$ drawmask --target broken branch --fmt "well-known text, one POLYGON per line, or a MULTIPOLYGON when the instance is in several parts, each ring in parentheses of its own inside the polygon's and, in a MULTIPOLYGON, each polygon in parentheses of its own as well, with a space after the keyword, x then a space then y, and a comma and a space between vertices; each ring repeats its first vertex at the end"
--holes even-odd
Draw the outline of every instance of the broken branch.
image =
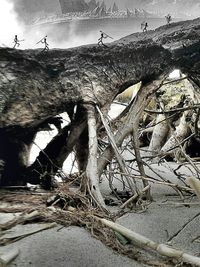
POLYGON ((158 252, 160 255, 168 257, 173 258, 181 262, 183 262, 193 264, 196 266, 200 266, 200 258, 189 254, 185 253, 181 250, 176 249, 164 244, 159 244, 149 239, 144 236, 134 232, 118 224, 108 220, 95 217, 95 218, 103 224, 112 229, 118 232, 125 237, 140 246, 144 248, 150 248, 158 252))

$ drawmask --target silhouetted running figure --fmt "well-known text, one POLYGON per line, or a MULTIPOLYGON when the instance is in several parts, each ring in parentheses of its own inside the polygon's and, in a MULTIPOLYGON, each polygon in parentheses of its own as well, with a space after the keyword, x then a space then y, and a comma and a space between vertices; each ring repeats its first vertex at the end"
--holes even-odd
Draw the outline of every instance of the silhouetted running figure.
POLYGON ((98 40, 98 44, 99 46, 102 45, 105 47, 108 47, 103 43, 103 39, 105 39, 109 37, 109 38, 113 38, 109 36, 108 35, 101 31, 99 32, 101 32, 101 36, 98 40))
POLYGON ((17 47, 15 46, 19 47, 20 45, 20 40, 19 42, 18 38, 16 34, 14 40, 14 44, 13 48, 17 47))
POLYGON ((142 28, 143 32, 147 32, 148 24, 147 22, 143 22, 141 25, 141 30, 142 28))
POLYGON ((172 20, 172 18, 170 14, 166 15, 168 16, 165 16, 168 26, 172 20))
POLYGON ((45 36, 44 38, 41 42, 42 44, 43 42, 45 46, 43 50, 41 51, 43 52, 47 52, 49 49, 49 43, 48 45, 47 40, 45 36))
POLYGON ((45 37, 41 39, 41 40, 36 43, 36 45, 40 43, 44 44, 45 46, 43 50, 40 52, 45 52, 49 51, 49 44, 47 42, 47 36, 45 36, 45 37))

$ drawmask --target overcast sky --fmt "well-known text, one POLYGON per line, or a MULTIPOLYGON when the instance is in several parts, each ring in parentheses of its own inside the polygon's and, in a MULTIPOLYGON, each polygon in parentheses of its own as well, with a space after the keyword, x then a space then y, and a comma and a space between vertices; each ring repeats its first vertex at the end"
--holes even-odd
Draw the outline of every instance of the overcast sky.
MULTIPOLYGON (((27 31, 27 22, 31 22, 31 16, 32 14, 34 19, 39 17, 40 18, 49 13, 53 13, 58 14, 60 9, 59 0, 0 0, 1 5, 0 6, 0 45, 12 47, 13 45, 14 35, 17 34, 21 40, 26 39, 21 44, 20 48, 30 47, 38 41, 42 36, 47 34, 39 31, 34 30, 34 33, 30 33, 33 36, 26 36, 29 34, 29 28, 27 31)), ((199 16, 200 14, 200 0, 105 0, 108 8, 111 5, 115 2, 120 5, 118 7, 125 9, 127 6, 130 10, 138 7, 146 9, 147 11, 151 11, 162 13, 160 17, 164 17, 168 13, 172 14, 172 17, 177 17, 175 12, 180 13, 187 12, 188 15, 199 16)), ((75 32, 70 27, 70 34, 73 33, 74 34, 72 40, 77 43, 69 44, 73 46, 78 45, 84 43, 86 38, 85 35, 78 40, 75 32)), ((97 36, 93 37, 92 33, 91 35, 87 37, 87 43, 91 43, 99 37, 97 36)), ((55 44, 56 47, 60 46, 60 39, 58 43, 55 44)), ((95 32, 98 36, 98 28, 95 32)), ((182 16, 177 15, 178 19, 182 16)), ((66 47, 65 43, 62 47, 66 47)), ((49 41, 52 43, 54 42, 51 40, 49 41)))
MULTIPOLYGON (((162 13, 166 12, 178 13, 182 13, 186 12, 196 16, 200 16, 200 0, 104 0, 108 8, 110 6, 115 2, 117 3, 120 9, 124 9, 128 8, 130 9, 139 8, 143 8, 149 11, 153 11, 162 13)), ((39 12, 43 11, 48 13, 53 11, 58 13, 60 9, 59 0, 6 0, 13 3, 17 12, 22 16, 28 11, 32 13, 39 12)), ((103 0, 99 0, 100 4, 103 0)), ((90 0, 84 0, 87 2, 90 0)))

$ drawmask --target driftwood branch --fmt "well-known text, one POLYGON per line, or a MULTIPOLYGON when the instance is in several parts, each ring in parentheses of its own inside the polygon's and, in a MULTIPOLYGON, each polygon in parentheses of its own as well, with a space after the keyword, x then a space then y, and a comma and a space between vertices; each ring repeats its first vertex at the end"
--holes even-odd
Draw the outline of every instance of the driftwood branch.
POLYGON ((188 176, 187 181, 192 189, 194 190, 199 200, 200 200, 200 181, 197 179, 193 177, 189 177, 188 176))
MULTIPOLYGON (((142 87, 138 92, 130 108, 129 112, 126 117, 122 124, 118 129, 114 137, 115 142, 118 148, 119 147, 120 147, 124 139, 130 134, 132 134, 134 128, 137 127, 137 124, 145 107, 148 102, 150 98, 155 92, 161 88, 165 79, 165 74, 163 78, 163 76, 159 79, 153 82, 147 84, 143 86, 142 87)), ((112 146, 110 144, 104 151, 100 157, 98 161, 98 168, 99 176, 100 176, 108 163, 109 163, 113 156, 112 146)))
POLYGON ((9 264, 19 255, 20 251, 19 249, 15 248, 13 249, 11 249, 7 252, 1 255, 0 256, 0 266, 3 267, 8 265, 9 264))
MULTIPOLYGON (((119 164, 119 166, 122 172, 129 174, 130 174, 125 162, 125 161, 120 153, 120 152, 115 142, 114 137, 101 111, 97 105, 96 108, 99 113, 103 124, 105 128, 111 143, 111 145, 114 151, 116 157, 119 164)), ((137 192, 137 188, 134 187, 134 185, 131 179, 127 176, 125 176, 127 183, 129 186, 133 194, 135 193, 135 189, 136 189, 137 192)))
POLYGON ((89 153, 87 166, 86 171, 87 178, 89 181, 90 186, 90 190, 92 194, 99 206, 104 208, 105 210, 106 208, 105 203, 99 187, 99 179, 97 167, 97 154, 98 150, 97 135, 97 127, 96 122, 95 109, 93 105, 89 105, 87 106, 88 118, 88 125, 89 145, 89 153))
POLYGON ((141 194, 135 193, 135 195, 133 196, 120 206, 121 209, 123 209, 128 206, 128 205, 134 201, 139 197, 142 197, 148 190, 149 192, 150 186, 151 185, 148 185, 144 188, 143 188, 141 192, 139 193, 141 194))
POLYGON ((179 250, 164 244, 159 244, 149 239, 144 236, 134 232, 118 224, 111 221, 105 220, 107 219, 102 219, 95 217, 95 219, 99 221, 104 225, 118 232, 126 238, 131 241, 144 248, 149 248, 159 253, 160 255, 175 259, 180 262, 191 263, 189 264, 194 264, 194 266, 200 266, 200 258, 186 253, 181 250, 179 250))

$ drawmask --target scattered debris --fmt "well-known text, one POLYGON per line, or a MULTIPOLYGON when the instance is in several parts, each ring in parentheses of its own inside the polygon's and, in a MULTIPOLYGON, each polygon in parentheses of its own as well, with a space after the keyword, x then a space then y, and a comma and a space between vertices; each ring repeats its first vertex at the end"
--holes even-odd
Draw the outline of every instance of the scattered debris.
POLYGON ((15 248, 16 249, 12 249, 5 253, 1 254, 0 255, 0 266, 2 267, 6 266, 10 263, 18 256, 20 252, 19 249, 15 248))

